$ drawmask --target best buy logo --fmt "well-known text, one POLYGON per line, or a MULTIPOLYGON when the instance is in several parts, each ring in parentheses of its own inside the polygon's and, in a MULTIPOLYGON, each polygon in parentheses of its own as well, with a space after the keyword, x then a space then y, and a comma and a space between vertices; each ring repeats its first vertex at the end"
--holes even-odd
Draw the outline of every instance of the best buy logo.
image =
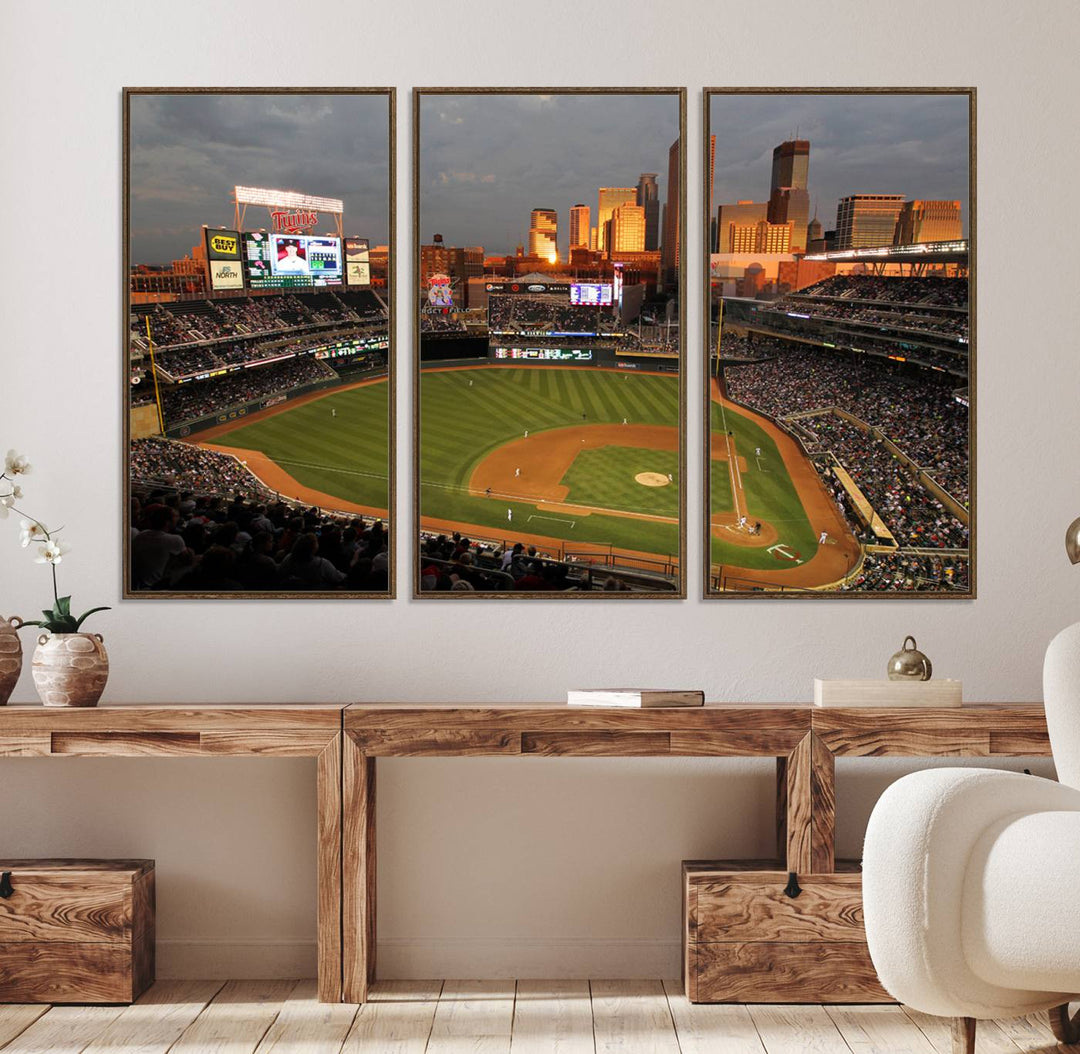
POLYGON ((235 236, 217 235, 213 235, 210 240, 211 248, 214 252, 225 254, 236 254, 238 250, 238 240, 235 236))

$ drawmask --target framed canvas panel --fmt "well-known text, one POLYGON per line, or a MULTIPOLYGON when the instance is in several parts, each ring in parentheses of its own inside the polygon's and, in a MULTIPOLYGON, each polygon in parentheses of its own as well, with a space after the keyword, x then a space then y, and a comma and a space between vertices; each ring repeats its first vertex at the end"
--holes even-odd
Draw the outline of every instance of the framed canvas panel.
POLYGON ((679 598, 685 596, 684 299, 680 247, 685 241, 685 89, 488 89, 418 89, 414 95, 414 163, 415 491, 414 595, 421 598, 679 598))
POLYGON ((961 88, 785 89, 715 89, 704 94, 704 348, 705 596, 710 597, 975 598, 975 90, 961 88))
POLYGON ((125 598, 393 597, 393 559, 394 89, 129 88, 124 91, 124 355, 125 598))

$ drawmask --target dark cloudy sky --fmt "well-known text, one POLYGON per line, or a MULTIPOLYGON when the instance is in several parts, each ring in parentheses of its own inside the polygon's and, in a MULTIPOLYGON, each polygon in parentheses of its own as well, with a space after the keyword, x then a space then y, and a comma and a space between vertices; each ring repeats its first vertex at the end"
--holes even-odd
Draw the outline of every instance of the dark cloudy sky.
POLYGON ((714 205, 744 199, 768 201, 773 147, 795 136, 811 141, 808 184, 812 213, 816 201, 819 219, 827 230, 835 225, 838 198, 857 193, 902 193, 909 198, 961 200, 965 233, 968 229, 968 98, 964 95, 824 95, 802 94, 750 95, 712 95, 709 126, 716 139, 714 205))
MULTIPOLYGON (((132 95, 130 173, 131 263, 163 264, 189 253, 200 237, 202 224, 230 227, 233 223, 232 187, 242 185, 291 190, 344 200, 346 234, 370 238, 373 244, 386 244, 389 224, 388 187, 389 107, 386 95, 281 94, 277 95, 167 95, 132 95)), ((245 224, 246 228, 270 227, 267 209, 249 205, 245 224)), ((332 217, 320 217, 319 232, 333 229, 332 217)))
POLYGON ((420 97, 420 240, 425 244, 440 232, 448 245, 482 245, 488 253, 503 254, 526 242, 531 209, 544 206, 558 210, 558 247, 561 257, 568 251, 569 209, 578 202, 591 206, 591 225, 596 226, 597 192, 600 186, 636 186, 640 173, 657 173, 661 203, 666 199, 668 151, 679 134, 679 105, 677 95, 429 95, 420 97))

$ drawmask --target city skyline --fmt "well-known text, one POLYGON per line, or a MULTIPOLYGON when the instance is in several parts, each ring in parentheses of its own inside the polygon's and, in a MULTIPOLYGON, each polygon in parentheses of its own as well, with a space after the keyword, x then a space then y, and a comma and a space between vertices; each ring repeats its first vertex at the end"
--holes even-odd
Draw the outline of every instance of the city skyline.
MULTIPOLYGON (((530 213, 535 207, 553 208, 558 214, 558 254, 560 261, 567 259, 571 209, 580 202, 590 205, 592 225, 597 226, 598 191, 602 187, 636 187, 641 175, 661 171, 671 143, 679 137, 679 100, 676 94, 536 94, 524 92, 504 95, 425 95, 420 98, 420 242, 427 245, 438 232, 449 246, 482 246, 489 255, 513 255, 518 244, 527 245, 530 213)), ((667 194, 661 180, 660 199, 667 194)))
POLYGON ((718 205, 740 201, 768 202, 774 148, 796 138, 810 142, 808 187, 810 219, 816 214, 824 229, 834 229, 840 199, 857 194, 902 194, 908 200, 960 200, 963 231, 968 232, 968 97, 964 94, 874 94, 852 93, 829 95, 796 92, 777 94, 715 94, 710 97, 710 133, 716 136, 714 191, 709 213, 714 221, 718 205))
MULTIPOLYGON (((234 222, 233 186, 244 185, 294 190, 311 195, 342 199, 345 210, 345 234, 368 238, 372 245, 387 243, 389 230, 389 98, 378 94, 328 94, 316 92, 271 94, 213 93, 131 95, 130 206, 130 264, 163 265, 188 255, 200 239, 202 225, 231 228, 234 222)), ((249 229, 271 226, 264 208, 249 207, 245 226, 249 229)), ((320 215, 319 232, 332 229, 332 217, 320 215)))

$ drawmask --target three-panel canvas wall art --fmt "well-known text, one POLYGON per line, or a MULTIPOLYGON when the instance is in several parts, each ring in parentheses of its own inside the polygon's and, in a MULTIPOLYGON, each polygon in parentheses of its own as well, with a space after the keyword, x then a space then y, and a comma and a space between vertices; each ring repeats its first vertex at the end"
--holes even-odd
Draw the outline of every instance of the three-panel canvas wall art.
POLYGON ((701 134, 688 132, 686 89, 417 89, 411 94, 412 225, 395 184, 395 92, 390 89, 130 89, 125 92, 125 597, 392 597, 399 559, 418 599, 680 599, 699 581, 705 598, 974 598, 974 90, 964 89, 706 89, 701 134), (411 387, 410 446, 394 451, 396 379, 411 387), (410 503, 395 500, 396 466, 411 468, 410 503), (687 432, 702 461, 687 473, 687 432), (397 224, 411 233, 403 255, 394 241, 397 224))

